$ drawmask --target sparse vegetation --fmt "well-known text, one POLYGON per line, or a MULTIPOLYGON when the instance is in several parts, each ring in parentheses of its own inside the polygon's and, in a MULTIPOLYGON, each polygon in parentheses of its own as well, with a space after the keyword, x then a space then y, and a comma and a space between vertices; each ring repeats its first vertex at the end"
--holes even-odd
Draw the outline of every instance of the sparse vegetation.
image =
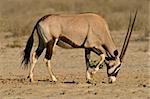
POLYGON ((11 48, 21 48, 22 47, 20 43, 18 43, 20 42, 16 40, 14 41, 10 44, 8 43, 6 46, 6 47, 11 48))
POLYGON ((32 28, 37 20, 44 15, 50 13, 73 13, 88 12, 92 12, 97 13, 103 16, 107 21, 111 30, 126 30, 130 12, 134 12, 137 8, 139 9, 139 13, 137 22, 135 27, 137 31, 138 30, 145 32, 143 33, 148 33, 148 0, 129 0, 131 1, 125 0, 77 0, 1 0, 0 3, 0 31, 7 31, 15 33, 15 35, 25 35, 31 32, 32 28))

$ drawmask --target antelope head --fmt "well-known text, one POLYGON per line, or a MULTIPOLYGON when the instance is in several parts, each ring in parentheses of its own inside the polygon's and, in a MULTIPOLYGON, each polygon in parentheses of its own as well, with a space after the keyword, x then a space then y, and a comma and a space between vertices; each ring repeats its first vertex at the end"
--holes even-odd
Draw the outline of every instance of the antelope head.
MULTIPOLYGON (((121 67, 121 65, 123 61, 124 56, 128 46, 129 42, 132 32, 136 18, 137 14, 137 10, 136 12, 132 23, 131 25, 131 15, 130 13, 130 18, 127 32, 123 45, 120 55, 117 55, 117 56, 113 58, 108 56, 111 56, 109 55, 108 54, 105 60, 105 63, 107 67, 108 81, 110 83, 112 83, 116 81, 116 78, 119 71, 121 67)), ((118 54, 118 52, 116 53, 118 54)))

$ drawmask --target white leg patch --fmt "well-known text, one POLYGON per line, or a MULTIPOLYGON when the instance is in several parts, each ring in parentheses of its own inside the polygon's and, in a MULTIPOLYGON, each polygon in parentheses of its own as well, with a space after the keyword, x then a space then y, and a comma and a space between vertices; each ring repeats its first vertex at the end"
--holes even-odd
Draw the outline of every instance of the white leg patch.
POLYGON ((37 61, 36 56, 35 58, 36 53, 34 52, 32 55, 32 61, 30 70, 29 75, 31 82, 34 82, 33 76, 33 72, 35 65, 37 61))
POLYGON ((52 71, 51 64, 50 65, 50 60, 46 60, 46 64, 48 69, 49 74, 52 79, 52 81, 55 81, 56 83, 57 80, 52 71))
POLYGON ((91 75, 91 74, 87 69, 86 74, 87 81, 88 80, 92 80, 91 75))
POLYGON ((55 53, 55 48, 58 41, 58 38, 56 38, 54 44, 53 49, 53 53, 55 53))
POLYGON ((91 73, 94 74, 99 70, 99 66, 102 64, 105 59, 105 54, 101 54, 100 56, 101 60, 100 61, 96 67, 95 69, 94 67, 94 71, 91 73))

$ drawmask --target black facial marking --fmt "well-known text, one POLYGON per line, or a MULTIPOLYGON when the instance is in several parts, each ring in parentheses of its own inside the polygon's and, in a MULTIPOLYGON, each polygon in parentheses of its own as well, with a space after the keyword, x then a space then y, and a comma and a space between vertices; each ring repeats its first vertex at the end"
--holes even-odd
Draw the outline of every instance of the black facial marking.
MULTIPOLYGON (((109 76, 115 76, 116 77, 118 73, 120 70, 120 68, 116 73, 116 71, 121 65, 120 63, 120 65, 116 67, 114 71, 110 74, 107 72, 108 75, 109 76)), ((108 68, 107 66, 107 70, 108 71, 109 68, 110 70, 110 67, 108 68)))
POLYGON ((114 60, 115 60, 115 57, 105 57, 105 58, 107 61, 114 60))
POLYGON ((110 75, 113 76, 117 77, 117 75, 120 70, 120 69, 115 73, 110 75))

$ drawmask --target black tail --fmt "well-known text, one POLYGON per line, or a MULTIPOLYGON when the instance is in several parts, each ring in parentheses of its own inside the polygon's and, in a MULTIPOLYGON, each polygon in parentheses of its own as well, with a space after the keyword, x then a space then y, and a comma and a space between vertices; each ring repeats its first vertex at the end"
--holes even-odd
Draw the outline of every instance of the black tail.
POLYGON ((34 34, 34 32, 37 26, 37 24, 36 24, 33 30, 31 35, 28 40, 25 48, 23 53, 24 55, 22 61, 22 65, 23 63, 26 67, 30 61, 30 55, 32 48, 34 40, 34 36, 33 38, 34 34))
POLYGON ((21 64, 25 64, 23 65, 28 66, 28 64, 30 61, 30 55, 32 48, 34 40, 34 37, 33 39, 35 29, 38 29, 38 26, 39 22, 43 21, 45 19, 50 16, 52 15, 50 14, 48 15, 46 15, 37 21, 37 22, 33 29, 32 33, 27 42, 26 46, 24 50, 24 54, 21 64))

